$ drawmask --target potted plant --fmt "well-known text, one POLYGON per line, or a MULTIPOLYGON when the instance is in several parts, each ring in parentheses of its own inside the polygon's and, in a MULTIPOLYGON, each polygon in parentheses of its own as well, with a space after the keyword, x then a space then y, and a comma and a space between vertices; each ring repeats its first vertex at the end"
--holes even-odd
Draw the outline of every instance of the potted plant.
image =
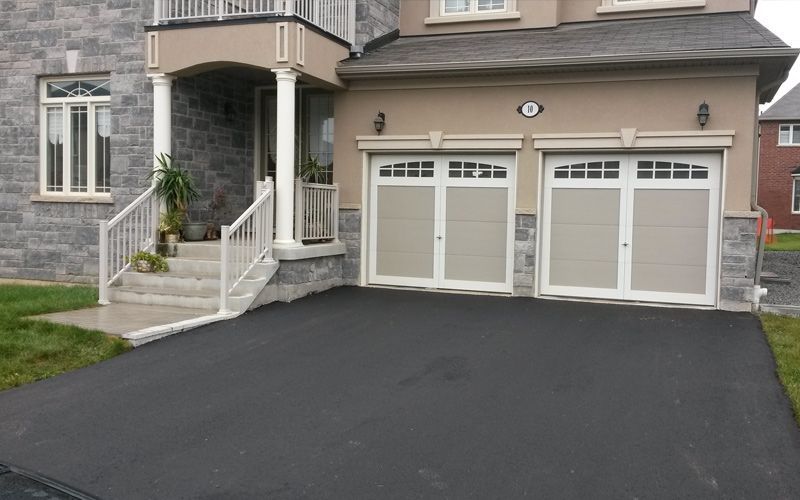
POLYGON ((299 165, 299 176, 305 183, 311 183, 328 184, 328 173, 326 167, 320 163, 317 157, 309 155, 306 161, 299 165))
POLYGON ((159 255, 143 251, 139 251, 126 259, 131 264, 132 268, 138 272, 152 273, 153 272, 167 272, 169 267, 165 259, 159 255))
POLYGON ((158 165, 148 176, 148 178, 156 177, 156 194, 166 205, 167 213, 173 211, 181 214, 182 227, 184 239, 188 241, 195 241, 202 240, 205 233, 205 223, 193 223, 188 220, 188 205, 199 198, 199 194, 195 186, 194 180, 189 172, 178 165, 170 155, 162 153, 157 159, 158 165))
POLYGON ((183 223, 184 215, 178 210, 169 210, 161 215, 159 229, 163 235, 163 239, 165 243, 163 252, 159 251, 160 254, 170 257, 175 257, 177 254, 177 245, 180 239, 180 233, 183 227, 183 223))

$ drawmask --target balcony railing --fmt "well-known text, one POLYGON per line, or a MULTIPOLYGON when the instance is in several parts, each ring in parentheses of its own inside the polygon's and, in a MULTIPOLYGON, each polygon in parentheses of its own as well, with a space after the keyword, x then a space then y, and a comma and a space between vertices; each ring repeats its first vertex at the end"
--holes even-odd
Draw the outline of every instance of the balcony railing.
POLYGON ((221 20, 233 18, 263 16, 297 16, 338 37, 352 44, 355 38, 355 0, 154 0, 154 24, 179 21, 216 19, 221 20))

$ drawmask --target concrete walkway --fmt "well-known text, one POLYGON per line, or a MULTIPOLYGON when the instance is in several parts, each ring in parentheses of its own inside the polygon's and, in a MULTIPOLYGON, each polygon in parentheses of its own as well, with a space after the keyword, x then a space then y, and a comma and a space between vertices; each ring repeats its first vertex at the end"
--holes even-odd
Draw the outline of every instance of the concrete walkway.
POLYGON ((193 328, 228 318, 228 316, 218 314, 214 311, 164 306, 117 303, 108 305, 70 311, 40 315, 35 318, 62 324, 72 325, 91 330, 98 330, 113 335, 119 336, 137 345, 193 328))

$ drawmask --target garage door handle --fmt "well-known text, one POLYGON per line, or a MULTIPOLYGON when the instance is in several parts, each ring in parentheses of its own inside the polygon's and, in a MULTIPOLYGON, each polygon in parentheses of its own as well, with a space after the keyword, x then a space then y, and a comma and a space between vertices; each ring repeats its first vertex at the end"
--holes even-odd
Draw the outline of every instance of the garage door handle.
POLYGON ((629 246, 629 243, 626 242, 622 244, 622 246, 627 247, 629 246))
POLYGON ((437 240, 441 240, 442 238, 442 236, 437 236, 436 238, 437 240))

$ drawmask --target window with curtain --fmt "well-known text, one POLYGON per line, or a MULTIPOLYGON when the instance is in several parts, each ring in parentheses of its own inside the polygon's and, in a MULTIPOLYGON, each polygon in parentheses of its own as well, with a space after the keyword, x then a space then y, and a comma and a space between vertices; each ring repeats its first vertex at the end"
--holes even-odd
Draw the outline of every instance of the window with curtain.
POLYGON ((90 196, 96 195, 103 196, 111 194, 110 176, 110 139, 111 135, 110 84, 108 77, 94 77, 80 80, 72 79, 43 79, 41 83, 42 147, 41 193, 46 194, 90 196))

